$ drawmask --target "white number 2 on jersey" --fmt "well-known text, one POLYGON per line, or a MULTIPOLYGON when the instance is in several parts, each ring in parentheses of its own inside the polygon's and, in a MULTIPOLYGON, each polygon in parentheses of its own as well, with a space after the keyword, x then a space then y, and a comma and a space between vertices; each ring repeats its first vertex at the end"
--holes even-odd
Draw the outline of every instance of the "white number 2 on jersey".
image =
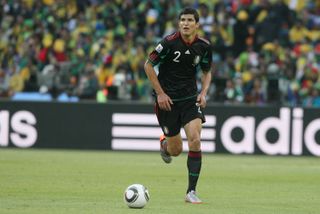
POLYGON ((176 51, 173 53, 177 56, 172 60, 175 62, 180 62, 179 59, 179 58, 181 54, 181 52, 180 51, 176 51))

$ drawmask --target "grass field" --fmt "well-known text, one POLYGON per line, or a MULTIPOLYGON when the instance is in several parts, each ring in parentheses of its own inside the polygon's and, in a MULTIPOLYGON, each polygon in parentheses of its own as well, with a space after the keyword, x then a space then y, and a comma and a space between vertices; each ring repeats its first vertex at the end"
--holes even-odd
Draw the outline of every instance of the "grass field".
POLYGON ((198 213, 237 214, 253 214, 287 213, 312 214, 320 213, 320 159, 315 157, 281 157, 259 156, 240 156, 209 154, 203 154, 203 166, 198 189, 199 196, 206 203, 199 205, 191 205, 184 202, 186 183, 186 154, 174 159, 173 163, 169 165, 163 164, 158 153, 85 151, 0 149, 0 214, 22 213, 61 214, 67 213, 120 214, 136 213, 165 214, 194 214, 198 213), (151 200, 144 209, 129 209, 123 202, 123 190, 132 183, 141 183, 148 187, 151 195, 151 200))

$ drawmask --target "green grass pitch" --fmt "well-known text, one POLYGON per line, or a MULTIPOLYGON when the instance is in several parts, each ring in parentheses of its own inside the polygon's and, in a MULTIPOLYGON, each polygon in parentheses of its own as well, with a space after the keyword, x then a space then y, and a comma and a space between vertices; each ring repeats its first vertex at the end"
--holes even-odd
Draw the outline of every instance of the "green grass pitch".
POLYGON ((186 170, 186 153, 174 159, 172 164, 164 164, 157 152, 121 152, 60 150, 12 149, 0 149, 0 214, 18 214, 22 213, 39 214, 89 213, 98 214, 126 214, 130 213, 167 214, 179 213, 184 214, 214 213, 221 214, 268 214, 272 213, 305 214, 320 213, 320 159, 315 157, 284 157, 207 154, 203 154, 203 165, 198 187, 198 194, 205 203, 200 205, 185 204, 184 197, 187 183, 186 170), (142 183, 150 190, 151 199, 144 209, 130 209, 123 203, 123 192, 127 186, 134 183, 142 183))

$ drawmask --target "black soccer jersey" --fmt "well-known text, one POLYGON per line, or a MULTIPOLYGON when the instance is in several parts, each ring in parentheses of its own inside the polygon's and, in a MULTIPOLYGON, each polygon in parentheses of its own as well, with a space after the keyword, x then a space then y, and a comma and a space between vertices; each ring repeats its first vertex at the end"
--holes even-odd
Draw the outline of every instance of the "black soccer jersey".
POLYGON ((211 44, 206 40, 196 36, 195 40, 192 43, 188 44, 183 40, 179 32, 176 32, 164 38, 149 55, 148 61, 154 66, 159 64, 159 70, 158 79, 165 93, 174 101, 191 98, 197 95, 196 73, 200 69, 204 72, 210 71, 212 56, 211 44))

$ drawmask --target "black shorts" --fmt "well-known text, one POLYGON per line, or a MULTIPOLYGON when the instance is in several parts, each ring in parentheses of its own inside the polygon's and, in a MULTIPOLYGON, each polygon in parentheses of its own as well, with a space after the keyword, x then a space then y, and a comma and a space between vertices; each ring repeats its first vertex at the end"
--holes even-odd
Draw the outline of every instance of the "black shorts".
POLYGON ((197 105, 196 98, 192 98, 194 99, 190 99, 181 101, 175 101, 173 105, 171 105, 171 111, 165 111, 159 108, 159 106, 157 102, 155 104, 155 111, 158 119, 159 125, 160 125, 165 136, 170 136, 168 137, 174 136, 180 133, 181 127, 185 126, 186 124, 194 119, 199 118, 201 119, 203 124, 205 121, 205 117, 203 111, 203 109, 198 106, 197 105))

